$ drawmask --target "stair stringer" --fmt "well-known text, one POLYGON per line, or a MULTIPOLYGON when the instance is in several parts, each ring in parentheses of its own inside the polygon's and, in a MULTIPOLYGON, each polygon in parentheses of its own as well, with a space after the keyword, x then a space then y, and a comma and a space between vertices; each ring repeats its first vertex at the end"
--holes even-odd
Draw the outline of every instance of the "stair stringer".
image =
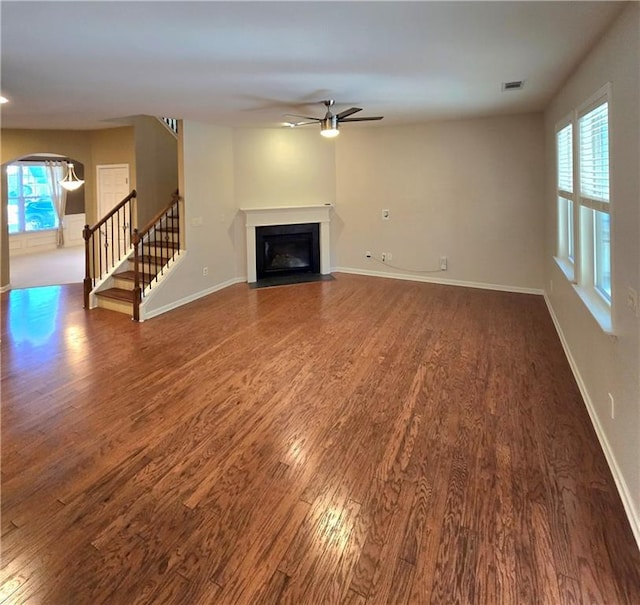
POLYGON ((170 262, 164 266, 163 271, 157 275, 145 289, 139 309, 139 321, 142 322, 149 317, 147 317, 146 309, 162 289, 167 286, 166 281, 169 275, 174 272, 180 270, 180 266, 186 258, 187 251, 183 249, 179 249, 175 254, 170 262))

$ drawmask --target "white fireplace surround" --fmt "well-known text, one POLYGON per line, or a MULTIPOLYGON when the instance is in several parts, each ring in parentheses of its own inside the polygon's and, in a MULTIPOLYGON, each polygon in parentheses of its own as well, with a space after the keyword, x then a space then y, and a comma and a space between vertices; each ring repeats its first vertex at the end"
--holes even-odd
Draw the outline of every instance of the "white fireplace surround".
POLYGON ((320 235, 320 273, 326 275, 330 273, 330 212, 333 207, 332 203, 323 205, 291 206, 251 208, 241 208, 240 210, 245 213, 246 219, 247 276, 248 283, 253 283, 257 281, 256 261, 256 241, 255 228, 261 226, 286 225, 295 224, 318 223, 320 235))

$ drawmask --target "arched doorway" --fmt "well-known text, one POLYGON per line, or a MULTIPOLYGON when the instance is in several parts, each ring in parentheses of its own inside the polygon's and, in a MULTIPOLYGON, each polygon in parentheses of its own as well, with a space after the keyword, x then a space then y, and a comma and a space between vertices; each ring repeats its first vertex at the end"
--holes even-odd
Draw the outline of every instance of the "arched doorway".
MULTIPOLYGON (((58 237, 59 217, 52 198, 51 178, 54 173, 47 167, 47 162, 56 161, 64 163, 72 162, 79 178, 83 179, 84 165, 76 159, 54 153, 44 152, 20 157, 2 164, 3 192, 2 198, 3 210, 2 214, 3 258, 3 283, 7 284, 3 289, 14 289, 81 282, 84 271, 82 229, 85 223, 85 197, 84 186, 74 192, 68 192, 62 220, 62 231, 64 235, 64 244, 58 248, 58 237)), ((57 171, 62 174, 62 167, 57 171)))

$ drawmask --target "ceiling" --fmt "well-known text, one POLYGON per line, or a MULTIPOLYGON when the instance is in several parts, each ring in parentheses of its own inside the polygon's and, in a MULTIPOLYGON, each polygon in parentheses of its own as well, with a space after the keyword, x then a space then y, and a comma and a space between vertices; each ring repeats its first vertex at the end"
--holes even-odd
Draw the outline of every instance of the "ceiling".
POLYGON ((180 2, 74 2, 1 1, 1 91, 11 102, 2 106, 2 128, 99 128, 117 125, 117 118, 141 114, 175 117, 232 126, 273 127, 283 123, 286 111, 321 117, 325 109, 318 102, 327 98, 336 98, 336 112, 353 105, 365 108, 359 115, 384 115, 386 119, 373 125, 409 124, 440 119, 540 111, 622 8, 625 2, 507 2, 180 2), (525 80, 521 91, 501 92, 502 82, 525 80))

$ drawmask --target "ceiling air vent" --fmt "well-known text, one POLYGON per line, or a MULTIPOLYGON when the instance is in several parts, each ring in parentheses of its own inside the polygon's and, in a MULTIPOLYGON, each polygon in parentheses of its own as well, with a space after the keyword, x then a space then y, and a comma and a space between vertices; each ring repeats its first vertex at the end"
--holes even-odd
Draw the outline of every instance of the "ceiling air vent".
POLYGON ((502 85, 502 91, 507 91, 520 90, 522 89, 524 85, 524 81, 512 81, 510 82, 503 82, 502 85))

